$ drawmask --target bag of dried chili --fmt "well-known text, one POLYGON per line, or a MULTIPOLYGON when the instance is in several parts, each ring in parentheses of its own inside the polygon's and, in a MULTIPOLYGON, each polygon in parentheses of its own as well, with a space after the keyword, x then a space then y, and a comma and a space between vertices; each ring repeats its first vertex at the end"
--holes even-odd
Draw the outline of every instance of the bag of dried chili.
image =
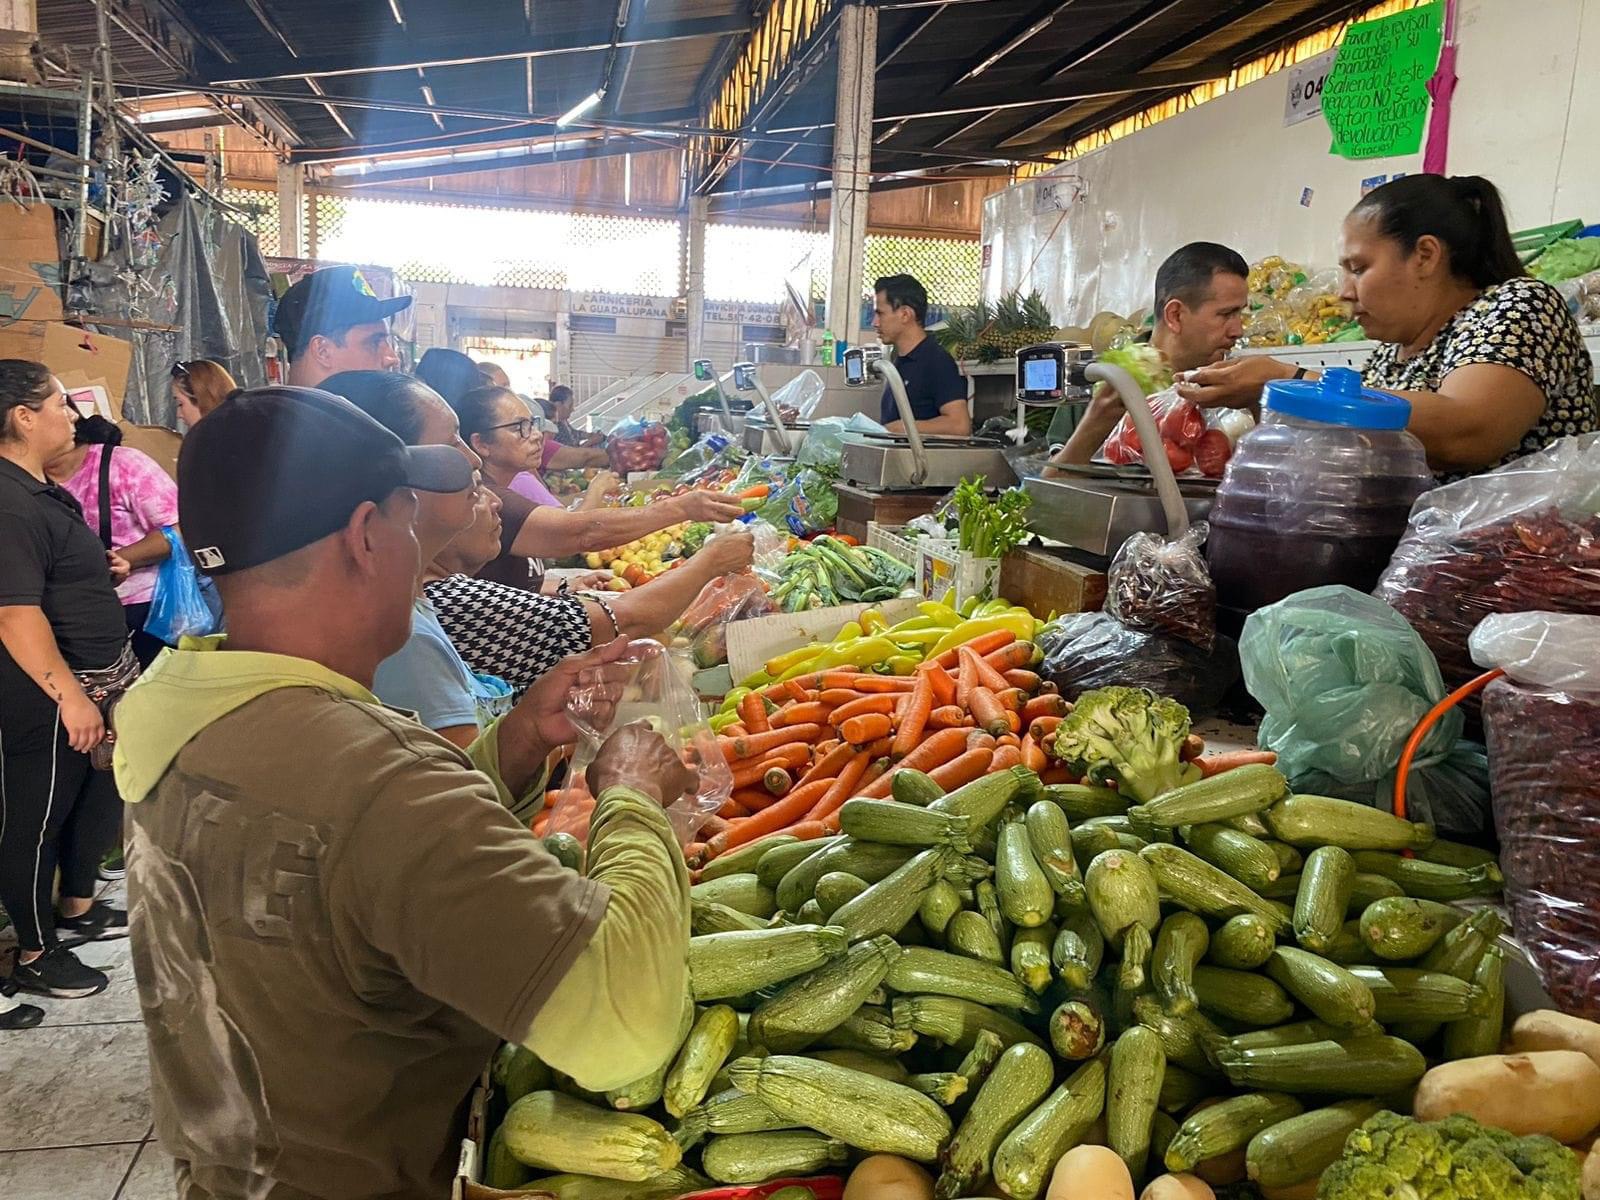
POLYGON ((1600 839, 1600 617, 1530 612, 1487 617, 1471 636, 1471 654, 1482 667, 1500 667, 1508 674, 1485 688, 1483 705, 1496 829, 1500 838, 1506 900, 1515 933, 1537 964, 1549 994, 1563 1011, 1593 1020, 1600 1019, 1600 857, 1594 850, 1600 839))
MULTIPOLYGON (((1477 675, 1468 648, 1468 636, 1484 617, 1497 613, 1537 611, 1600 614, 1600 434, 1588 434, 1559 440, 1546 449, 1486 473, 1442 486, 1423 495, 1412 509, 1408 528, 1374 593, 1406 617, 1435 654, 1447 686, 1455 688, 1477 675)), ((1466 704, 1468 716, 1476 716, 1476 703, 1466 704)))

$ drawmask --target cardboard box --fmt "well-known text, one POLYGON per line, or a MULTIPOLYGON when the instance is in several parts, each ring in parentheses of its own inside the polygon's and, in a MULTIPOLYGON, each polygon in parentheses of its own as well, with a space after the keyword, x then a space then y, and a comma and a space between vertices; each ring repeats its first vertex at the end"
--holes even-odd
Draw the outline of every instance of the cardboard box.
POLYGON ((878 608, 891 624, 915 614, 918 599, 895 599, 875 604, 861 603, 836 606, 793 613, 780 613, 729 623, 727 631, 728 661, 732 679, 736 683, 756 671, 770 658, 813 642, 833 637, 843 625, 853 620, 869 608, 878 608))
POLYGON ((119 425, 124 434, 123 445, 137 449, 150 456, 176 482, 177 459, 182 443, 182 436, 173 430, 160 426, 139 425, 122 420, 119 425))
POLYGON ((60 252, 56 231, 54 210, 45 203, 20 204, 8 199, 0 199, 0 328, 22 321, 58 321, 64 316, 60 293, 60 252))
POLYGON ((19 358, 43 363, 69 388, 99 385, 105 387, 114 419, 120 420, 133 351, 131 343, 109 335, 92 332, 57 321, 20 321, 0 326, 0 358, 19 358))

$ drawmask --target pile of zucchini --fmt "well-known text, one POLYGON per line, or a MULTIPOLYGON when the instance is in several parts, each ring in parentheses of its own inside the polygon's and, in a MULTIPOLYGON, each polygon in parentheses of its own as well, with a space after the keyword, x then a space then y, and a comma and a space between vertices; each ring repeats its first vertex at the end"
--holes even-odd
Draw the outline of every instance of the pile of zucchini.
POLYGON ((1408 1093, 1431 1061, 1495 1052, 1504 1023, 1500 918, 1487 906, 1472 912, 1446 902, 1496 892, 1501 876, 1489 854, 1435 840, 1431 829, 1352 802, 1293 794, 1276 768, 1254 764, 1187 785, 1132 808, 1113 789, 1052 784, 1017 766, 946 793, 919 771, 897 772, 891 800, 849 800, 836 837, 799 843, 780 834, 717 859, 694 887, 689 997, 679 1051, 648 1078, 608 1096, 589 1095, 508 1046, 495 1072, 507 1108, 490 1144, 485 1182, 502 1187, 537 1186, 571 1200, 674 1196, 712 1181, 740 1185, 834 1170, 865 1153, 890 1153, 934 1166, 939 1200, 970 1196, 990 1185, 1016 1200, 1042 1196, 1058 1159, 1079 1142, 1100 1141, 1119 1154, 1136 1181, 1183 1170, 1221 1184, 1248 1176, 1268 1192, 1315 1180, 1357 1125, 1384 1106, 1409 1111, 1408 1093))

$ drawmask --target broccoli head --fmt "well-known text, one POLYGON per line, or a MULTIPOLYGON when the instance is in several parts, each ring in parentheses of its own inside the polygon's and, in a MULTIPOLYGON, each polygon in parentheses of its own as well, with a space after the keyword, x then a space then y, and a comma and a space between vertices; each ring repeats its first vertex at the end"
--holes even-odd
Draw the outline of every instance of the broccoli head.
POLYGON ((1428 1124, 1387 1111, 1378 1113, 1350 1134, 1341 1157, 1324 1172, 1318 1190, 1318 1200, 1570 1200, 1577 1195, 1579 1176, 1577 1158, 1570 1150, 1549 1138, 1515 1136, 1459 1115, 1428 1124))
POLYGON ((1142 804, 1179 785, 1183 766, 1179 753, 1190 728, 1190 715, 1183 705, 1142 688, 1113 686, 1082 693, 1068 716, 1059 725, 1051 742, 1051 752, 1080 774, 1101 785, 1115 784, 1123 794, 1142 804))

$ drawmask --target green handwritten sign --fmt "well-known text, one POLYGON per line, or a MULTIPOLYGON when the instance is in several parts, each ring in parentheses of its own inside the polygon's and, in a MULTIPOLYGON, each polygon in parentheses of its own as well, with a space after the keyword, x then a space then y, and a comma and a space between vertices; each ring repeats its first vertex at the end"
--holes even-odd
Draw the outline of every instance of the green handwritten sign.
POLYGON ((1442 45, 1444 4, 1439 1, 1374 21, 1355 23, 1348 29, 1326 81, 1322 97, 1322 112, 1332 134, 1331 153, 1350 159, 1368 159, 1413 154, 1420 150, 1430 102, 1427 86, 1435 71, 1442 45))

